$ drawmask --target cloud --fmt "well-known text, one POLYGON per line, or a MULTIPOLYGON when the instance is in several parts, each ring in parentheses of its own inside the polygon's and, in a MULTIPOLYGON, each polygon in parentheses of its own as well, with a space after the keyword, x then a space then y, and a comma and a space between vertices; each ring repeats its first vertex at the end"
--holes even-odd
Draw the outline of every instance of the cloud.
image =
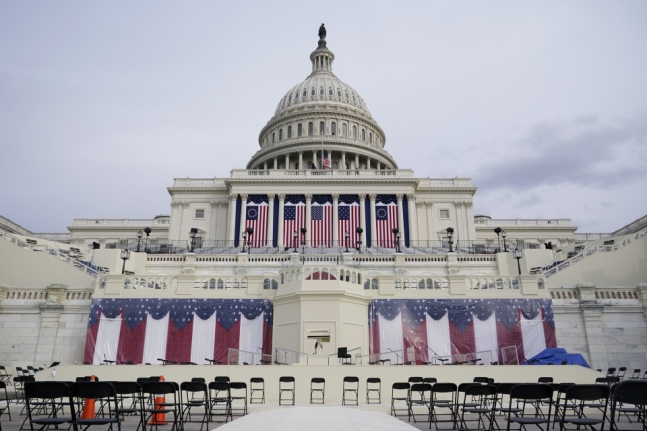
POLYGON ((499 150, 495 161, 481 164, 474 176, 475 183, 480 187, 488 189, 510 189, 515 191, 530 190, 543 186, 555 186, 574 185, 588 188, 607 189, 629 181, 647 178, 646 162, 647 158, 647 112, 642 112, 631 117, 626 117, 611 121, 601 121, 597 116, 591 115, 580 116, 568 121, 541 122, 532 127, 530 131, 520 138, 503 145, 499 150))

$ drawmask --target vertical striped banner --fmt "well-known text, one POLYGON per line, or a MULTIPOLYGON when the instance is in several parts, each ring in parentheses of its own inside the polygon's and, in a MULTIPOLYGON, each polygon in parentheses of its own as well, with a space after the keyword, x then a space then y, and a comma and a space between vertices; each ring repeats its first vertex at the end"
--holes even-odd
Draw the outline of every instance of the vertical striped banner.
POLYGON ((332 212, 333 208, 331 195, 314 195, 312 199, 311 208, 310 235, 310 247, 331 247, 332 239, 332 212))
MULTIPOLYGON (((251 239, 253 247, 262 247, 266 245, 267 241, 268 219, 268 209, 269 207, 267 195, 249 195, 248 197, 246 209, 246 228, 252 227, 253 233, 251 239)), ((250 241, 248 237, 246 241, 250 241)))
POLYGON ((361 226, 360 217, 360 208, 359 197, 356 195, 340 195, 338 205, 338 228, 339 246, 345 246, 345 232, 349 232, 349 237, 348 246, 353 248, 357 247, 358 236, 356 233, 356 229, 361 226))
POLYGON ((398 228, 398 217, 397 200, 395 195, 377 195, 376 200, 376 246, 390 248, 394 248, 396 244, 396 237, 392 232, 393 228, 398 228))
POLYGON ((286 248, 290 248, 299 247, 301 238, 300 230, 302 227, 306 227, 306 210, 305 195, 286 195, 284 203, 284 210, 283 243, 286 248), (296 240, 292 234, 297 231, 296 240))

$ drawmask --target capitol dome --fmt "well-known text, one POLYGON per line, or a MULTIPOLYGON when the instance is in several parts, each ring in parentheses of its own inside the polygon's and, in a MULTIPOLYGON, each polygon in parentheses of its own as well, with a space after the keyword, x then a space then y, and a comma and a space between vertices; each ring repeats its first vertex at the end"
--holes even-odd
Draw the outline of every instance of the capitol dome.
POLYGON ((325 168, 322 151, 330 162, 330 169, 352 170, 363 169, 397 169, 397 165, 389 153, 383 149, 386 139, 384 132, 373 118, 363 98, 351 87, 340 80, 331 69, 336 56, 327 47, 323 25, 318 46, 310 55, 312 67, 310 75, 302 82, 294 86, 280 99, 273 116, 259 134, 259 150, 248 162, 247 169, 321 169, 325 168))

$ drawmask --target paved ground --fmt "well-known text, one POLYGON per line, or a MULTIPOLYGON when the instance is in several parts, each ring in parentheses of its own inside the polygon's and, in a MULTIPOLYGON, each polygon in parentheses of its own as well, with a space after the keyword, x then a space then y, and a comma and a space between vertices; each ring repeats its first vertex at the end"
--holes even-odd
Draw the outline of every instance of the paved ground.
MULTIPOLYGON (((299 409, 289 406, 282 406, 264 405, 262 411, 251 413, 243 419, 237 418, 228 425, 210 422, 208 429, 222 428, 223 431, 229 430, 234 431, 248 429, 256 431, 273 430, 292 430, 307 429, 311 430, 332 429, 336 431, 355 430, 404 430, 408 429, 429 430, 429 422, 416 423, 407 421, 406 417, 399 419, 401 425, 394 426, 395 419, 386 415, 375 415, 376 411, 388 411, 389 405, 374 406, 369 410, 364 406, 356 407, 326 406, 317 407, 308 405, 301 406, 297 405, 299 409), (276 420, 280 417, 289 418, 282 422, 276 420)), ((11 422, 5 412, 0 419, 2 431, 19 431, 26 417, 20 415, 23 406, 12 404, 10 408, 12 416, 11 422)), ((127 416, 121 427, 124 431, 135 431, 138 426, 138 418, 127 416)), ((623 429, 636 430, 642 430, 641 425, 635 422, 631 424, 623 417, 621 425, 623 429)), ((185 431, 197 431, 201 429, 201 423, 185 423, 185 431)), ((159 426, 160 431, 170 431, 172 426, 159 426)), ((535 427, 528 427, 527 431, 540 431, 535 427)), ((476 428, 476 422, 470 422, 467 426, 476 428)), ((505 421, 500 418, 498 423, 505 427, 505 421)), ((441 424, 441 428, 452 428, 447 424, 441 424)), ((0 406, 4 406, 4 402, 0 401, 0 406)), ((107 429, 107 427, 101 427, 97 429, 107 429)), ((607 421, 605 428, 609 429, 607 421)), ((259 407, 253 406, 254 410, 259 407)))

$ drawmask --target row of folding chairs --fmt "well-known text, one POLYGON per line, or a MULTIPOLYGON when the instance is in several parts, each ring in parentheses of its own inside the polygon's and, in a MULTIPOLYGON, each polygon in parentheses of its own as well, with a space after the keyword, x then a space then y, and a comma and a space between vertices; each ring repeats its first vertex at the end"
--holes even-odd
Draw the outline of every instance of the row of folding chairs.
MULTIPOLYGON (((563 384, 525 383, 465 383, 458 385, 451 383, 393 383, 392 390, 391 415, 396 416, 406 416, 408 420, 427 422, 439 430, 439 424, 448 424, 446 428, 464 430, 477 430, 525 429, 529 426, 535 426, 544 431, 558 423, 561 431, 584 428, 593 431, 602 431, 608 421, 611 430, 619 431, 622 415, 630 422, 632 417, 646 430, 647 381, 628 380, 611 386, 603 384, 591 384, 581 385, 569 383, 563 384), (500 424, 500 420, 505 421, 505 425, 500 424)), ((634 424, 630 429, 636 429, 634 424)))
MULTIPOLYGON (((35 376, 37 372, 44 370, 43 366, 38 368, 31 366, 27 366, 26 368, 18 367, 14 368, 16 376, 14 377, 29 376, 35 376)), ((0 382, 3 382, 7 384, 11 384, 13 375, 9 373, 5 366, 0 365, 0 382)))
MULTIPOLYGON (((620 381, 624 380, 626 375, 627 369, 626 367, 621 367, 617 369, 615 367, 607 368, 606 377, 619 377, 620 381)), ((641 375, 641 369, 634 369, 631 375, 627 379, 636 380, 647 380, 647 370, 641 375)), ((602 370, 598 368, 597 372, 602 372, 602 370)))

